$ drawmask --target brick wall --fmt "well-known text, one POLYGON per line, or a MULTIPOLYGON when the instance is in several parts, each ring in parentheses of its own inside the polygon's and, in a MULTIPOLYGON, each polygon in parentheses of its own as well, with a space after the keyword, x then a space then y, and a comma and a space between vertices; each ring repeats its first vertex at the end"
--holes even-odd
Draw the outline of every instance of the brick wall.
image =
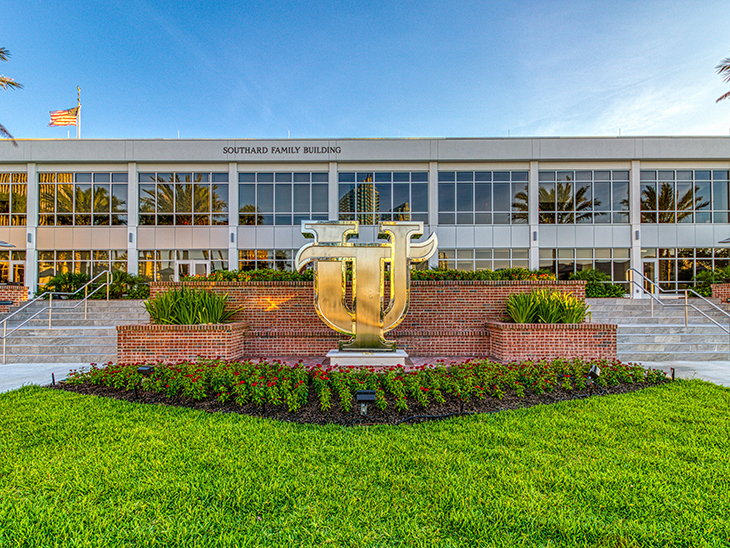
MULTIPOLYGON (((27 301, 28 288, 24 286, 16 285, 0 284, 0 301, 12 301, 13 305, 17 305, 23 301, 27 301)), ((10 309, 10 305, 0 305, 0 316, 6 315, 10 309)))
MULTIPOLYGON (((403 322, 394 330, 386 334, 387 339, 396 341, 399 347, 416 356, 485 356, 489 350, 485 322, 506 320, 505 302, 509 294, 545 288, 572 293, 582 300, 585 296, 585 281, 412 281, 410 308, 403 322)), ((230 308, 244 308, 234 318, 250 325, 245 338, 245 355, 251 357, 285 355, 320 356, 337 346, 337 341, 348 339, 326 327, 313 308, 313 282, 184 282, 186 286, 228 294, 230 308)), ((155 282, 150 285, 152 295, 184 284, 172 282, 155 282)))
POLYGON ((720 299, 720 303, 726 303, 730 302, 730 283, 721 283, 719 284, 711 284, 712 293, 712 297, 720 299))
POLYGON ((117 363, 142 363, 157 362, 172 363, 199 358, 209 358, 236 359, 244 356, 244 335, 247 327, 243 321, 227 324, 182 326, 178 325, 160 325, 146 324, 117 326, 117 363))
POLYGON ((526 359, 556 358, 561 357, 570 358, 575 357, 616 359, 616 324, 520 324, 496 322, 488 322, 486 326, 489 336, 489 357, 504 363, 526 359))

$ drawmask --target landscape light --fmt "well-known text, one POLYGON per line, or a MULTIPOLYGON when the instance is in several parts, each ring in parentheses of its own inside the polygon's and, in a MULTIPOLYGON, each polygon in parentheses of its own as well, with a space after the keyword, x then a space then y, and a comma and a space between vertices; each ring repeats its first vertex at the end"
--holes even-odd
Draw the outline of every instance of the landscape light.
POLYGON ((592 365, 588 373, 589 378, 593 381, 597 380, 601 374, 601 370, 598 366, 594 365, 592 365))
POLYGON ((360 407, 360 416, 367 416, 367 410, 368 402, 375 402, 376 398, 376 390, 357 390, 356 393, 356 400, 360 407))
POLYGON ((137 370, 138 373, 146 377, 150 377, 154 372, 154 366, 139 366, 137 370))

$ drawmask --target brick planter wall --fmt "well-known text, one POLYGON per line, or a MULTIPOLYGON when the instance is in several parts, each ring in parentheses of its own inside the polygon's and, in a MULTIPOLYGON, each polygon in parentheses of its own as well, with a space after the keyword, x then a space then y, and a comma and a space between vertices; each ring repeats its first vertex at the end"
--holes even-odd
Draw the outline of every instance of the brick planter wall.
MULTIPOLYGON (((12 301, 13 305, 17 305, 23 301, 27 301, 28 289, 27 287, 18 285, 0 284, 0 301, 12 301)), ((0 305, 0 316, 6 315, 10 309, 10 305, 0 305)))
POLYGON ((244 335, 247 327, 243 321, 226 324, 196 325, 162 325, 146 324, 117 326, 117 363, 165 362, 172 363, 200 358, 238 359, 244 356, 244 335))
MULTIPOLYGON (((544 281, 412 281, 410 307, 403 323, 385 336, 411 355, 424 356, 486 356, 489 350, 488 333, 484 326, 485 321, 500 321, 506 319, 506 300, 509 295, 543 288, 572 293, 579 299, 585 299, 585 281, 544 281)), ((150 284, 151 296, 181 285, 229 294, 229 308, 245 308, 233 317, 250 325, 245 337, 244 353, 248 357, 268 357, 280 355, 323 356, 328 351, 337 347, 337 341, 348 339, 326 327, 313 308, 313 282, 155 282, 150 284)))
POLYGON ((730 302, 730 283, 721 283, 719 284, 711 284, 712 293, 712 297, 720 299, 720 303, 726 303, 730 302))
POLYGON ((616 324, 520 324, 496 322, 488 322, 486 326, 490 342, 489 354, 490 358, 504 363, 526 359, 556 358, 561 357, 569 358, 576 357, 610 359, 616 358, 616 324))

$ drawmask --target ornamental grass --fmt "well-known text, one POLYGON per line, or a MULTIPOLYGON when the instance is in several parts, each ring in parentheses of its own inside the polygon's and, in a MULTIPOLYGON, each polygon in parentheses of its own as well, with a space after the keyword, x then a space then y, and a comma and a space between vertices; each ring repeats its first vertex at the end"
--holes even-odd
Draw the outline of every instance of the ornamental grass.
POLYGON ((655 384, 667 379, 663 371, 645 368, 638 364, 604 360, 556 359, 502 364, 486 360, 473 360, 449 365, 423 366, 408 371, 402 367, 376 368, 327 368, 320 365, 308 368, 300 364, 289 366, 277 361, 238 361, 204 360, 173 365, 156 365, 152 376, 144 377, 137 371, 139 364, 96 366, 87 371, 72 371, 65 382, 70 386, 88 384, 128 390, 141 389, 171 397, 181 397, 195 400, 214 399, 221 403, 268 405, 295 412, 308 403, 310 398, 316 398, 320 410, 328 411, 336 407, 347 414, 353 410, 356 390, 376 390, 375 406, 382 411, 392 404, 398 413, 416 409, 427 409, 432 405, 443 404, 447 398, 456 398, 464 403, 491 398, 502 399, 508 392, 518 397, 541 394, 559 389, 569 391, 586 389, 589 384, 588 372, 594 364, 603 372, 596 382, 600 388, 625 384, 655 384))
POLYGON ((233 317, 240 309, 227 309, 228 294, 220 295, 210 291, 192 289, 184 286, 179 289, 174 288, 160 293, 143 303, 150 316, 152 323, 170 325, 192 325, 229 323, 233 317))

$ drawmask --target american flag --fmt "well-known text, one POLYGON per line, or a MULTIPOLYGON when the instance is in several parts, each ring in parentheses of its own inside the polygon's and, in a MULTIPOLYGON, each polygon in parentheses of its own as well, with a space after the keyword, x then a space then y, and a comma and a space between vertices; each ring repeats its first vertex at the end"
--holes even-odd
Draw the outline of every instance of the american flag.
POLYGON ((77 125, 77 119, 79 107, 75 107, 70 109, 64 110, 52 111, 50 112, 51 120, 49 126, 60 126, 77 125))

